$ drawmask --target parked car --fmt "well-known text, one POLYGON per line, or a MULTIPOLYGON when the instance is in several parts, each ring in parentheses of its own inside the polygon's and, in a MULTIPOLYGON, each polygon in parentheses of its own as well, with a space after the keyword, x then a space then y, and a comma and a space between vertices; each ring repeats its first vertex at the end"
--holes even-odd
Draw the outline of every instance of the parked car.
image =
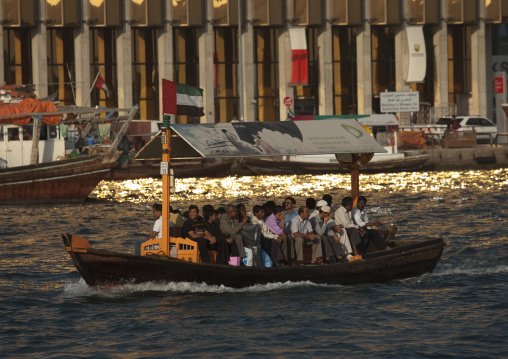
MULTIPOLYGON (((495 124, 489 120, 485 118, 476 116, 456 116, 456 119, 459 125, 461 130, 468 131, 475 130, 476 132, 477 140, 486 140, 490 142, 490 139, 494 140, 498 132, 498 130, 495 124)), ((438 127, 443 133, 447 126, 452 124, 452 117, 445 117, 437 120, 436 125, 442 125, 438 127)))

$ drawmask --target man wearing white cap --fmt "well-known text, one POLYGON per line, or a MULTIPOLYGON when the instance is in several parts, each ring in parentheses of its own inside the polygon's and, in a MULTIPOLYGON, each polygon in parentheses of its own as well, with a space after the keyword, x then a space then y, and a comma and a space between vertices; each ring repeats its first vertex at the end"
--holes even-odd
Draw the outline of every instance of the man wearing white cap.
POLYGON ((342 257, 348 259, 352 258, 352 253, 353 251, 346 231, 339 225, 337 225, 331 217, 331 208, 327 205, 319 206, 318 215, 311 218, 310 219, 314 231, 321 236, 322 241, 326 257, 329 257, 329 261, 332 263, 342 260, 342 257), (329 252, 330 249, 333 252, 329 252))
POLYGON ((316 205, 316 210, 312 211, 310 214, 309 220, 315 217, 319 216, 319 209, 324 206, 326 206, 328 205, 326 201, 324 200, 319 200, 316 205))

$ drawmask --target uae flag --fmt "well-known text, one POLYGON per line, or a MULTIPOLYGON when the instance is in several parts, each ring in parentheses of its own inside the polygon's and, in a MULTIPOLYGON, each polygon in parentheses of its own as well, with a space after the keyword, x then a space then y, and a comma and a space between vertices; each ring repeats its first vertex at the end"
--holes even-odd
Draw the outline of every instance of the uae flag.
POLYGON ((203 109, 203 89, 187 85, 176 83, 162 78, 162 90, 163 110, 163 114, 168 114, 185 115, 195 117, 199 117, 204 116, 203 109))
POLYGON ((99 75, 96 81, 94 86, 99 89, 101 89, 105 91, 107 97, 109 98, 110 94, 110 90, 109 88, 102 77, 99 75))
POLYGON ((308 59, 307 52, 306 35, 305 28, 290 28, 289 31, 291 48, 292 52, 292 75, 290 84, 295 85, 304 85, 308 84, 308 59))

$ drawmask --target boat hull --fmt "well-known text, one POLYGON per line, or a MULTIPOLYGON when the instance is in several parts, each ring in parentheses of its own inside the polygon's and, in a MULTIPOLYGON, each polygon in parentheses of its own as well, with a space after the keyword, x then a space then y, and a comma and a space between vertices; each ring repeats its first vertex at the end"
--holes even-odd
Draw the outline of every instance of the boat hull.
POLYGON ((0 170, 0 203, 38 202, 59 201, 84 201, 97 185, 109 172, 116 164, 115 158, 109 153, 100 154, 34 165, 24 166, 0 170))
POLYGON ((78 270, 87 284, 91 286, 115 284, 153 282, 188 282, 205 283, 211 285, 223 285, 235 288, 247 287, 259 284, 308 281, 319 284, 334 284, 347 285, 365 283, 381 283, 396 279, 408 278, 432 272, 439 260, 445 245, 442 239, 429 240, 406 245, 390 250, 365 255, 364 260, 330 265, 313 265, 271 268, 259 267, 235 267, 223 265, 195 263, 165 257, 151 256, 140 256, 93 249, 85 239, 66 234, 62 235, 65 246, 78 270))

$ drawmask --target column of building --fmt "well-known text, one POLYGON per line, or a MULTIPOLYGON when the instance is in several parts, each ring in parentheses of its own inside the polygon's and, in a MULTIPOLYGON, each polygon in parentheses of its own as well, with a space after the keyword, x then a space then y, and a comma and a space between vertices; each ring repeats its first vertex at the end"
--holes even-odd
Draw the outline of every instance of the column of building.
POLYGON ((48 94, 48 82, 47 42, 46 29, 47 25, 44 21, 46 20, 46 2, 41 0, 39 9, 40 13, 40 20, 32 30, 32 57, 38 61, 32 61, 32 75, 33 83, 35 86, 35 92, 39 98, 45 98, 48 94))
POLYGON ((82 21, 80 21, 79 27, 75 31, 74 44, 75 58, 76 104, 79 106, 83 106, 87 100, 89 93, 91 81, 90 74, 90 30, 87 21, 89 18, 89 5, 87 1, 82 1, 81 6, 82 21))
POLYGON ((215 102, 213 56, 214 37, 213 34, 214 32, 212 23, 213 13, 212 1, 206 1, 205 20, 205 24, 198 32, 199 69, 199 78, 200 86, 204 91, 204 95, 203 99, 205 116, 200 119, 201 123, 215 123, 215 102))
POLYGON ((129 21, 133 17, 131 13, 131 0, 123 0, 123 4, 125 20, 123 22, 117 33, 116 40, 116 44, 117 50, 116 54, 117 58, 117 80, 118 90, 117 88, 118 104, 118 108, 129 108, 133 106, 133 89, 132 85, 133 81, 132 70, 132 34, 131 25, 129 21))
POLYGON ((318 37, 319 55, 319 73, 320 77, 319 82, 319 114, 324 115, 330 115, 334 114, 334 93, 333 88, 334 84, 333 67, 333 49, 332 38, 333 34, 331 21, 327 18, 332 12, 332 7, 331 0, 325 0, 324 3, 325 17, 322 30, 318 37))
MULTIPOLYGON (((4 56, 0 56, 0 69, 1 67, 2 71, 0 71, 0 83, 2 86, 5 82, 4 69, 4 56)), ((2 49, 4 49, 3 25, 4 24, 0 25, 0 44, 2 49)), ((0 20, 4 18, 3 15, 3 6, 0 6, 0 20)))
POLYGON ((256 120, 256 113, 253 100, 255 99, 256 83, 255 55, 254 42, 254 37, 255 31, 252 23, 253 15, 253 11, 251 2, 245 2, 244 10, 246 14, 247 23, 243 25, 245 30, 242 34, 242 48, 243 70, 243 96, 244 122, 251 122, 256 120))
POLYGON ((371 45, 370 4, 370 0, 363 0, 365 21, 358 31, 356 39, 357 47, 357 67, 358 65, 357 77, 358 93, 357 114, 372 114, 372 50, 371 45))
MULTIPOLYGON (((286 20, 286 25, 282 27, 279 33, 278 43, 279 55, 279 104, 280 102, 279 111, 279 117, 281 121, 287 119, 288 115, 287 107, 283 105, 284 103, 284 98, 289 97, 293 98, 293 107, 294 105, 294 93, 295 95, 294 87, 288 85, 291 79, 291 53, 292 55, 288 27, 293 26, 286 20)), ((292 17, 292 12, 293 0, 286 0, 286 19, 291 19, 292 17)))
POLYGON ((472 57, 471 61, 472 73, 472 92, 469 113, 486 117, 487 115, 487 77, 486 54, 485 6, 478 6, 478 20, 473 29, 471 41, 471 51, 472 57))
POLYGON ((407 1, 402 1, 402 21, 399 27, 398 25, 395 32, 395 62, 396 60, 395 69, 395 79, 396 91, 401 92, 410 90, 410 85, 406 81, 409 69, 409 61, 408 40, 406 30, 406 21, 409 17, 409 5, 407 1))
POLYGON ((448 50, 447 52, 448 44, 448 33, 446 16, 447 12, 447 1, 441 1, 441 17, 438 25, 435 26, 433 41, 435 58, 434 79, 434 106, 448 106, 448 50))

